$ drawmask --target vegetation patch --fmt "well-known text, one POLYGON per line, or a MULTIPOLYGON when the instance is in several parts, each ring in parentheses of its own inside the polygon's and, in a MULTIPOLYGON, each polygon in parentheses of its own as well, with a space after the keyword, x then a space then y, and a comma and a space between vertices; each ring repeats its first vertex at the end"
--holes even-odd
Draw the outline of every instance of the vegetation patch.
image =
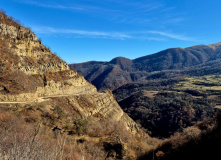
POLYGON ((221 91, 221 76, 219 75, 211 75, 209 76, 198 77, 190 78, 186 78, 185 81, 180 82, 176 85, 174 89, 184 91, 189 89, 203 91, 209 91, 207 90, 214 91, 221 91))

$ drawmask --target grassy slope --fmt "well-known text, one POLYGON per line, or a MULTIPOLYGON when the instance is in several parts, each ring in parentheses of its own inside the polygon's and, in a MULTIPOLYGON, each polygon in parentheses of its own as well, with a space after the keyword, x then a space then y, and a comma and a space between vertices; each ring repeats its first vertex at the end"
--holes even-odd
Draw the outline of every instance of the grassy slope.
POLYGON ((183 81, 177 84, 177 85, 174 89, 180 90, 193 89, 201 91, 213 90, 214 91, 221 91, 221 76, 213 75, 209 75, 211 76, 196 77, 190 78, 186 78, 185 81, 183 81))

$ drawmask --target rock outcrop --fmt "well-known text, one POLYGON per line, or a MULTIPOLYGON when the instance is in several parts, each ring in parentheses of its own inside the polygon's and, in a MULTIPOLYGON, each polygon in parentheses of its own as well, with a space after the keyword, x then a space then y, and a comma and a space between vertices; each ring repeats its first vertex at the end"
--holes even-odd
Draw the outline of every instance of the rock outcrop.
POLYGON ((32 31, 24 27, 7 17, 7 15, 0 13, 0 53, 5 59, 0 61, 0 70, 1 74, 0 79, 0 103, 21 102, 28 102, 30 103, 39 101, 39 99, 53 97, 66 97, 73 109, 75 109, 83 118, 85 117, 94 116, 99 114, 100 118, 108 118, 112 120, 124 122, 126 128, 134 132, 138 131, 135 122, 130 119, 122 110, 114 98, 110 91, 99 93, 95 87, 84 79, 84 77, 80 75, 75 71, 70 69, 66 62, 65 62, 51 52, 49 48, 44 46, 32 31))
MULTIPOLYGON (((41 84, 36 86, 35 91, 30 93, 14 94, 14 95, 6 93, 7 94, 1 94, 0 97, 1 101, 23 101, 32 100, 39 97, 52 95, 73 94, 87 93, 96 92, 96 88, 89 83, 81 76, 75 71, 69 69, 69 67, 66 62, 57 57, 56 55, 52 54, 49 48, 45 47, 32 31, 18 24, 14 23, 8 23, 11 21, 7 19, 7 15, 2 15, 1 18, 2 22, 0 26, 1 39, 7 43, 11 53, 15 56, 20 60, 12 62, 12 66, 11 70, 17 70, 22 72, 29 76, 39 77, 42 82, 41 84), (59 79, 56 77, 62 77, 59 79)), ((7 87, 8 86, 2 86, 7 87)))
POLYGON ((125 124, 126 128, 132 132, 135 132, 139 130, 135 122, 126 114, 123 111, 114 98, 111 92, 112 91, 105 91, 105 92, 89 94, 85 95, 86 94, 69 96, 68 99, 70 105, 74 107, 74 110, 78 111, 82 118, 86 118, 91 116, 96 117, 99 115, 98 117, 100 117, 97 119, 102 119, 103 117, 112 119, 113 120, 120 121, 125 124))

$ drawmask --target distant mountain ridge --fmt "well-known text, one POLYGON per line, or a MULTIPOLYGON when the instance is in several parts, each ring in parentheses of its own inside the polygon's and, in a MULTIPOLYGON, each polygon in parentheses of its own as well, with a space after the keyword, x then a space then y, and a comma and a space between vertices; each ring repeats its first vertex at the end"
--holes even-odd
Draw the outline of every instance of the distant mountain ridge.
POLYGON ((109 88, 113 90, 125 84, 142 80, 154 72, 157 72, 167 70, 188 70, 204 68, 206 67, 209 68, 216 66, 216 69, 221 63, 221 42, 209 45, 198 45, 186 48, 172 48, 161 51, 157 53, 145 56, 131 60, 127 58, 121 57, 117 57, 113 59, 109 62, 105 62, 93 61, 83 63, 75 64, 69 64, 70 67, 76 70, 80 73, 89 81, 96 86, 100 90, 109 88))

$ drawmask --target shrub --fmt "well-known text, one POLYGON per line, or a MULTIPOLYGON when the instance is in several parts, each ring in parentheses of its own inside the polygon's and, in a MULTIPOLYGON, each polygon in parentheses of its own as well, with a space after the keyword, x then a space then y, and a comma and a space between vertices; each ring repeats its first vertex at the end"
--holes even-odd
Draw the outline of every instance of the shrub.
POLYGON ((63 109, 59 106, 57 106, 54 108, 54 112, 58 114, 58 119, 60 119, 64 117, 65 113, 63 109))
POLYGON ((0 8, 0 13, 5 14, 6 14, 6 11, 4 9, 0 8))
POLYGON ((75 120, 74 123, 76 128, 76 132, 80 135, 83 134, 87 134, 88 130, 88 121, 85 119, 77 119, 79 120, 75 120))

